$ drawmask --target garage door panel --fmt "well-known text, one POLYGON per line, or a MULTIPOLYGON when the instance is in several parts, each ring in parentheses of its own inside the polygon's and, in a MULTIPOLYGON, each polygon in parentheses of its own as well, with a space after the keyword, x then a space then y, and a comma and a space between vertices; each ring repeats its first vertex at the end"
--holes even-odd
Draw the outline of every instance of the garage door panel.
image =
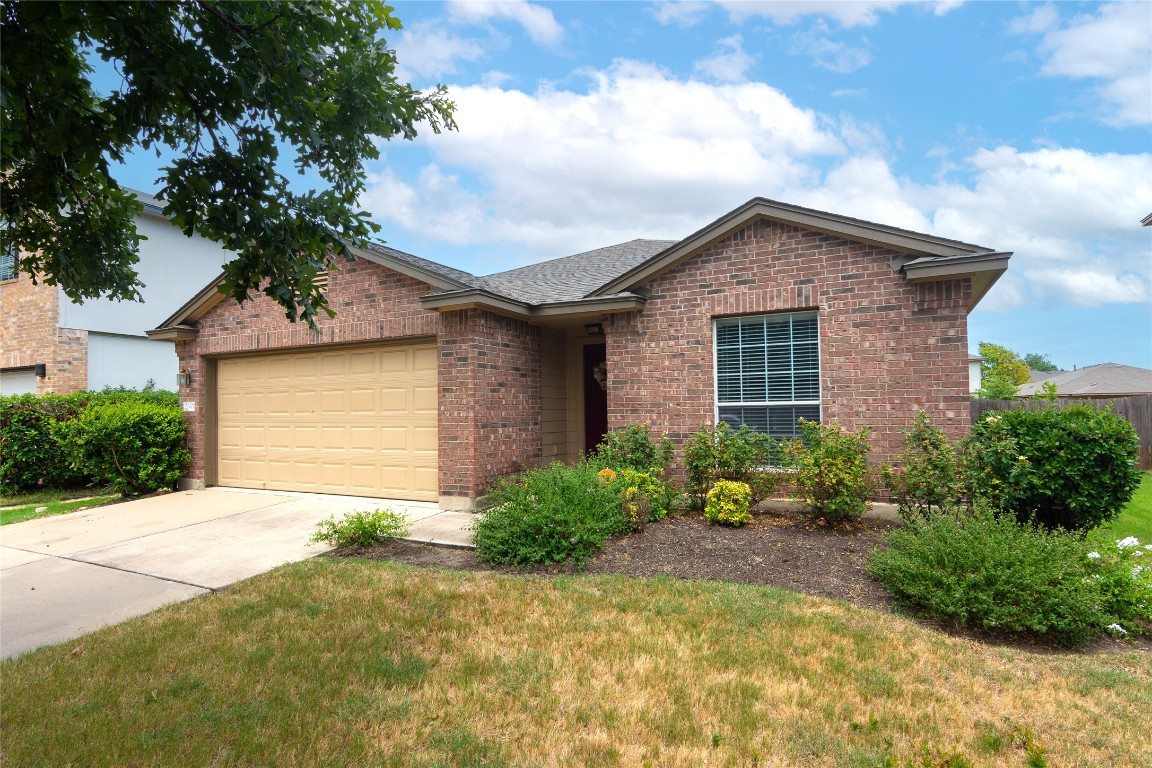
POLYGON ((359 387, 354 389, 349 390, 347 398, 347 410, 350 415, 370 415, 375 414, 377 410, 376 399, 377 389, 368 387, 359 387))
POLYGON ((218 472, 220 485, 351 494, 433 501, 437 498, 437 378, 435 346, 429 344, 307 352, 220 361, 217 368, 219 436, 218 472))
POLYGON ((436 454, 438 451, 438 433, 436 427, 412 427, 411 432, 411 449, 416 452, 436 454))
POLYGON ((379 411, 382 413, 392 413, 409 414, 411 409, 408 387, 388 387, 386 388, 382 386, 379 391, 379 411))
POLYGON ((436 414, 438 407, 438 389, 435 387, 430 387, 412 386, 412 409, 417 412, 436 414))

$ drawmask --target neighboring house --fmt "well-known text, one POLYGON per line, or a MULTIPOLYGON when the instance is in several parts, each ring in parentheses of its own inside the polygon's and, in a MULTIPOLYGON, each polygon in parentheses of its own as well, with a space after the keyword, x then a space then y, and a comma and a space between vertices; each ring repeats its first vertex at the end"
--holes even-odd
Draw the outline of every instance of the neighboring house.
POLYGON ((217 244, 200 237, 187 237, 162 214, 161 204, 152 197, 137 192, 145 211, 135 219, 139 233, 149 239, 140 242, 137 270, 141 278, 143 302, 119 302, 103 299, 74 303, 56 286, 33 283, 31 276, 15 271, 15 252, 6 249, 0 270, 0 394, 35 393, 65 393, 109 386, 145 387, 150 381, 160 388, 175 389, 178 363, 171 344, 150 343, 145 332, 154 327, 193 289, 221 274, 221 264, 232 257, 217 244))
POLYGON ((982 370, 981 363, 985 360, 981 356, 973 354, 968 354, 969 384, 969 392, 973 393, 981 389, 982 383, 982 370))
POLYGON ((239 307, 209 286, 148 335, 172 341, 192 381, 181 389, 194 459, 184 486, 221 485, 438 501, 446 508, 469 508, 495 478, 524 467, 578 458, 609 429, 644 421, 679 444, 706 423, 745 423, 776 437, 795 435, 799 417, 873 430, 874 461, 891 461, 920 409, 954 437, 969 426, 967 314, 1007 268, 1009 253, 757 198, 679 241, 636 240, 480 278, 382 246, 360 251, 329 275, 328 296, 336 317, 320 319, 318 331, 286 322, 281 307, 262 295, 239 307))
POLYGON ((1152 395, 1152 370, 1112 363, 1104 363, 1083 367, 1073 371, 1051 372, 1041 372, 1028 383, 1021 386, 1017 394, 1017 398, 1026 398, 1040 393, 1046 383, 1055 384, 1057 396, 1072 398, 1103 399, 1144 395, 1152 395))

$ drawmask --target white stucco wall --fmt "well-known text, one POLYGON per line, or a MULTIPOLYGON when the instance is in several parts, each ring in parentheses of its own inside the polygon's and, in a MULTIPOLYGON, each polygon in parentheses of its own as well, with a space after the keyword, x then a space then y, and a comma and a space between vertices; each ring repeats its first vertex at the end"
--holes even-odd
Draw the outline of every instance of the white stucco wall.
POLYGON ((140 243, 140 258, 136 268, 145 287, 141 290, 144 302, 118 302, 105 299, 89 300, 77 305, 61 292, 59 327, 143 337, 146 331, 155 328, 220 273, 224 262, 231 259, 231 253, 210 241, 198 236, 188 238, 165 218, 143 213, 136 221, 139 233, 148 238, 140 243))
POLYGON ((982 382, 981 362, 978 360, 973 361, 969 361, 970 392, 975 392, 981 388, 982 382))
POLYGON ((178 361, 173 343, 153 341, 146 338, 88 332, 88 390, 98 391, 106 387, 127 387, 142 390, 151 380, 158 389, 175 390, 178 361))

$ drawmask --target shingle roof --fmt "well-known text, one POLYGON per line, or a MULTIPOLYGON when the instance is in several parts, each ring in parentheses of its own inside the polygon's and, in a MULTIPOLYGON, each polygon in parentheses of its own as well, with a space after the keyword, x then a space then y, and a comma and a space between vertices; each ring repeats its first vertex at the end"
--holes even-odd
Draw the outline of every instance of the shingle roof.
POLYGON ((637 239, 632 241, 559 258, 477 278, 477 286, 505 297, 535 305, 579 299, 671 246, 678 241, 637 239))
POLYGON ((1152 394, 1152 370, 1112 363, 1104 363, 1085 367, 1073 371, 1055 372, 1035 381, 1022 385, 1017 393, 1018 397, 1030 396, 1040 391, 1046 382, 1054 383, 1060 396, 1091 396, 1095 397, 1152 394))
POLYGON ((478 287, 477 282, 478 278, 470 273, 460 270, 407 253, 389 247, 379 243, 368 243, 368 250, 409 264, 420 269, 437 274, 452 281, 460 283, 462 287, 478 287))

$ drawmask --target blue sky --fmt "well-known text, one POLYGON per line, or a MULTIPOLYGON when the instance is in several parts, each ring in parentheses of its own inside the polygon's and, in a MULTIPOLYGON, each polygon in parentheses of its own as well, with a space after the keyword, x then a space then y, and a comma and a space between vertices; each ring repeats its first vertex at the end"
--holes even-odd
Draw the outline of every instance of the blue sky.
MULTIPOLYGON (((827 2, 782 2, 394 2, 405 29, 388 41, 397 51, 402 77, 420 88, 444 82, 458 106, 459 131, 384 144, 362 203, 382 227, 379 237, 394 247, 481 274, 640 237, 678 239, 757 195, 1015 252, 1009 271, 969 318, 970 341, 992 340, 1022 353, 1044 353, 1064 369, 1109 361, 1152 368, 1152 229, 1139 223, 1152 209, 1152 3, 827 2)), ((122 182, 154 192, 155 170, 139 161, 122 172, 122 182)))

